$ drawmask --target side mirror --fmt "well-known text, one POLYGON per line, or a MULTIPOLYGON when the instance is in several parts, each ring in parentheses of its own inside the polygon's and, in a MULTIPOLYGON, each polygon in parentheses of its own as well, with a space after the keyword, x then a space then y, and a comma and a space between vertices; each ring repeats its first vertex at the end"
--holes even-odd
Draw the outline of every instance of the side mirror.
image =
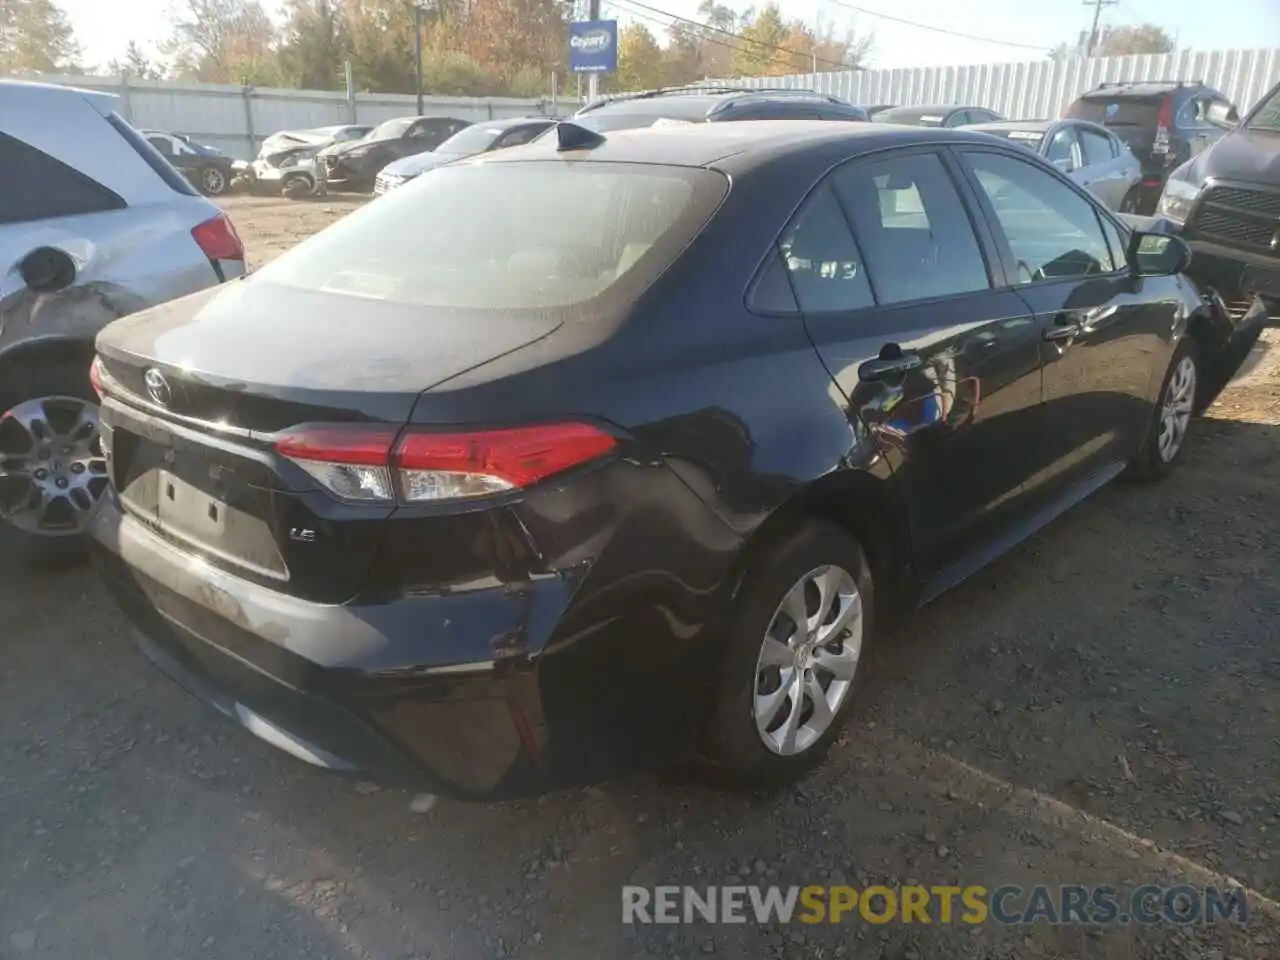
POLYGON ((1222 128, 1233 129, 1239 124, 1239 116, 1237 108, 1231 104, 1214 100, 1205 111, 1205 118, 1209 123, 1222 128))
POLYGON ((1192 261, 1192 250, 1180 237, 1164 234, 1135 231, 1131 236, 1128 252, 1128 257, 1134 276, 1170 276, 1184 272, 1192 261))

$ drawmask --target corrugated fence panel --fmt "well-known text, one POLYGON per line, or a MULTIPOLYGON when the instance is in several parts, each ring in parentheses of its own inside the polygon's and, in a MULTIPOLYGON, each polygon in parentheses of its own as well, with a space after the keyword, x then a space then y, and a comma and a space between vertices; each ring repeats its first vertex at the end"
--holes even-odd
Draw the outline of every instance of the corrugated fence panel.
MULTIPOLYGON (((37 76, 20 78, 72 86, 115 94, 120 99, 119 111, 137 127, 188 134, 237 158, 252 159, 263 139, 276 131, 346 123, 375 124, 387 119, 417 114, 416 98, 412 95, 357 94, 353 103, 341 92, 269 88, 247 88, 239 86, 87 76, 37 76)), ((472 121, 556 112, 548 99, 474 98, 427 95, 423 109, 429 114, 456 117, 472 121)), ((560 113, 572 112, 578 105, 565 98, 560 103, 560 113)))
POLYGON ((1106 81, 1137 80, 1201 80, 1225 94, 1244 111, 1257 103, 1270 88, 1280 82, 1280 49, 1234 49, 1206 51, 1182 50, 1172 54, 1101 58, 1067 57, 1060 60, 1045 59, 1025 62, 942 67, 902 68, 709 81, 755 87, 809 88, 833 94, 855 103, 915 105, 950 103, 990 107, 1009 117, 1044 118, 1059 116, 1066 106, 1080 94, 1106 81))

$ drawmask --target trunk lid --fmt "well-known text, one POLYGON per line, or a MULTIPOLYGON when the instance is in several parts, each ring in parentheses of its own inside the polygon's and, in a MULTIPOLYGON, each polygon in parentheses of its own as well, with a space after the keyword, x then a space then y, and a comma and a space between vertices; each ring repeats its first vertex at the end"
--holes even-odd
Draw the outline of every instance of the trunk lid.
POLYGON ((1087 95, 1074 102, 1066 114, 1069 118, 1091 121, 1104 126, 1122 140, 1145 166, 1151 163, 1162 109, 1169 95, 1165 93, 1153 93, 1148 95, 1114 94, 1087 95))
POLYGON ((389 505, 341 503, 321 491, 298 466, 275 452, 272 439, 281 431, 301 423, 367 421, 403 426, 423 390, 527 346, 556 330, 557 322, 522 318, 459 321, 447 311, 280 286, 253 279, 187 297, 122 319, 99 334, 98 345, 108 397, 102 413, 112 481, 124 510, 163 536, 212 564, 289 593, 322 602, 341 602, 356 592, 380 545, 389 505))

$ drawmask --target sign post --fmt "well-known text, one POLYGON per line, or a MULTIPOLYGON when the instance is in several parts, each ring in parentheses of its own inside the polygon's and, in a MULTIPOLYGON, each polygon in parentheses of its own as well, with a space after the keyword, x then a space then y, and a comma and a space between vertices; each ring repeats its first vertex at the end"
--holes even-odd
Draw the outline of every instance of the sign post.
POLYGON ((588 101, 594 101, 598 96, 599 75, 616 72, 618 60, 617 38, 618 40, 617 20, 589 20, 570 23, 569 39, 570 55, 570 69, 577 74, 586 74, 588 78, 588 101))

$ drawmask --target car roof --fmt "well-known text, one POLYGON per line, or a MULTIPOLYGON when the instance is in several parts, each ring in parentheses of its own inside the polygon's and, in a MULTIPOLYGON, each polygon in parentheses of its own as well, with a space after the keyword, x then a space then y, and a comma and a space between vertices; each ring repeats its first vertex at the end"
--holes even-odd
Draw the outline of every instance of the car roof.
POLYGON ((1105 97, 1143 97, 1172 92, 1182 89, 1199 89, 1205 87, 1204 82, 1199 80, 1168 80, 1164 81, 1123 81, 1105 82, 1081 95, 1081 99, 1095 99, 1105 97))
POLYGON ((106 117, 116 109, 117 99, 116 95, 80 88, 28 81, 0 79, 0 104, 21 100, 47 103, 50 109, 57 109, 57 104, 61 101, 79 98, 91 104, 95 110, 106 117))
POLYGON ((708 115, 725 102, 766 102, 775 101, 834 104, 845 106, 852 106, 838 97, 803 88, 688 87, 684 88, 664 88, 607 98, 586 105, 577 112, 582 116, 606 110, 634 113, 638 115, 659 115, 672 113, 672 104, 677 104, 676 110, 686 117, 708 115))
POLYGON ((477 121, 473 126, 495 129, 508 129, 519 125, 542 122, 550 124, 555 122, 555 118, 544 116, 524 116, 511 118, 497 118, 490 120, 477 121))
POLYGON ((550 136, 516 147, 460 162, 523 162, 559 158, 576 161, 661 164, 681 166, 712 167, 738 173, 830 142, 847 141, 852 154, 929 142, 990 142, 980 135, 949 129, 934 130, 883 124, 843 123, 819 120, 779 119, 734 121, 673 126, 631 128, 604 134, 599 144, 591 148, 558 151, 558 137, 550 136))
POLYGON ((974 109, 987 109, 963 104, 935 104, 933 105, 908 105, 891 107, 879 112, 880 116, 888 115, 901 116, 936 114, 947 115, 959 110, 974 109))

